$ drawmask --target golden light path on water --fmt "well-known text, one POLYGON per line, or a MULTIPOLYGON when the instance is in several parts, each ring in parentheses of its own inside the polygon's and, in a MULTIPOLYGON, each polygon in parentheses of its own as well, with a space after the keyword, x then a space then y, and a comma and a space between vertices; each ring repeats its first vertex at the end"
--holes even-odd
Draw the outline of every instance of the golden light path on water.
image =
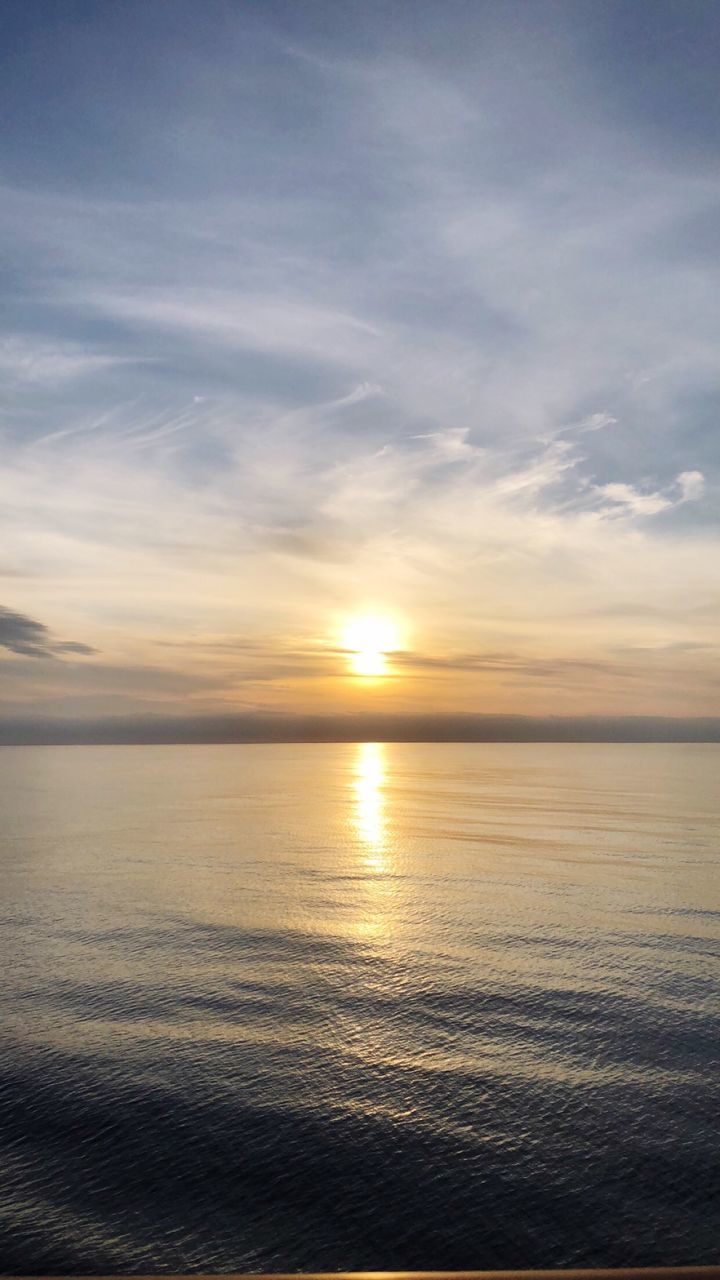
POLYGON ((367 868, 380 872, 387 869, 386 849, 387 837, 387 822, 383 789, 385 781, 385 768, 384 749, 381 744, 367 742, 358 744, 354 773, 355 807, 356 830, 365 848, 367 868))
POLYGON ((376 743, 360 743, 357 747, 353 767, 353 823, 355 835, 360 845, 365 884, 363 912, 356 924, 356 932, 368 939, 376 939, 391 932, 395 914, 393 902, 397 887, 393 874, 392 841, 385 789, 387 780, 387 770, 384 745, 376 743))

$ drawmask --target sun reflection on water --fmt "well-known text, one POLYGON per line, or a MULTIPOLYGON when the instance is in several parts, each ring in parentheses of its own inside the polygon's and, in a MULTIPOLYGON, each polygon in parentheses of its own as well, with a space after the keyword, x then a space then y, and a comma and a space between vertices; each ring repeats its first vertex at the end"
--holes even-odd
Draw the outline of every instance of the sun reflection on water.
POLYGON ((365 863, 368 869, 380 873, 387 870, 387 823, 383 790, 385 782, 385 769, 384 748, 382 744, 368 742, 359 744, 354 768, 355 824, 357 833, 365 848, 365 863))
POLYGON ((365 942, 388 942, 395 932, 398 916, 398 883, 392 805, 388 792, 389 770, 385 745, 377 743, 359 743, 352 764, 353 803, 350 817, 358 858, 357 870, 362 874, 362 887, 355 897, 353 932, 365 942))

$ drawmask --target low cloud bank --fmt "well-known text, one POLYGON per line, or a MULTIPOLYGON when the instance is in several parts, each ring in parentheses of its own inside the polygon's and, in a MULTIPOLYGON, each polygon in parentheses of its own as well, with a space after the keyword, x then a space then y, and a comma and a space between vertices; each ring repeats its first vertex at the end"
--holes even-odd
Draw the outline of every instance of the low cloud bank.
POLYGON ((380 716, 292 716, 158 717, 116 717, 81 721, 38 718, 0 720, 0 745, 206 744, 356 742, 360 741, 443 742, 720 742, 720 718, 595 717, 453 716, 384 715, 380 716))

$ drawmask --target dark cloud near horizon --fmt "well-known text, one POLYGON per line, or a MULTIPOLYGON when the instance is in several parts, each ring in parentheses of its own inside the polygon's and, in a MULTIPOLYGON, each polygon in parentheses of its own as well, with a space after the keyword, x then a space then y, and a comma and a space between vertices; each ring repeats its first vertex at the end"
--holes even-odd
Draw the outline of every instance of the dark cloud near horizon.
POLYGON ((53 653, 68 653, 82 655, 90 655, 98 652, 96 649, 81 642, 68 641, 56 643, 53 647, 53 653))
POLYGON ((0 718, 0 745, 224 744, 280 743, 443 742, 549 743, 618 742, 632 743, 655 742, 720 742, 720 717, 636 717, 484 715, 337 715, 233 714, 184 716, 149 715, 109 716, 91 718, 32 716, 0 718))
POLYGON ((25 615, 0 606, 0 646, 17 655, 34 658, 52 658, 63 653, 69 653, 87 656, 98 652, 90 646, 76 641, 55 641, 49 628, 44 624, 25 615))

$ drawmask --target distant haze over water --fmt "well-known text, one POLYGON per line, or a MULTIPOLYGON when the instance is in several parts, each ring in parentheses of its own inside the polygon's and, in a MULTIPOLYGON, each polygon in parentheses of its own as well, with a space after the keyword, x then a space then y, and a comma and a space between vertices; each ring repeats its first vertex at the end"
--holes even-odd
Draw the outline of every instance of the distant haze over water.
POLYGON ((713 744, 365 743, 2 749, 0 756, 2 906, 0 1088, 0 1267, 12 1274, 654 1265, 714 1262, 719 1238, 720 922, 718 746, 713 744))
POLYGON ((0 720, 0 745, 109 744, 352 742, 373 741, 402 742, 720 742, 720 718, 619 717, 547 717, 480 715, 276 715, 263 715, 111 717, 91 720, 50 719, 41 717, 0 720))

